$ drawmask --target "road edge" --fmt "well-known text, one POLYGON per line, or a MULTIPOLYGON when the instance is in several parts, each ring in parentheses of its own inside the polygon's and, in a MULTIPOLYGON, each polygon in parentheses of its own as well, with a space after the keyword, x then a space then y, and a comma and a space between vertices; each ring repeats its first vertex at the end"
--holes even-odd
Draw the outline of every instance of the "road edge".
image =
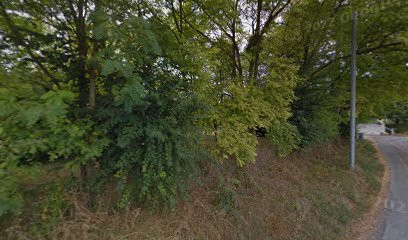
POLYGON ((368 212, 354 224, 352 231, 354 236, 358 237, 354 240, 371 240, 377 229, 376 228, 381 219, 381 217, 384 207, 385 202, 389 194, 390 184, 390 169, 385 157, 379 147, 377 143, 371 138, 367 138, 376 150, 379 161, 384 167, 384 173, 381 180, 381 189, 376 198, 375 202, 368 212))

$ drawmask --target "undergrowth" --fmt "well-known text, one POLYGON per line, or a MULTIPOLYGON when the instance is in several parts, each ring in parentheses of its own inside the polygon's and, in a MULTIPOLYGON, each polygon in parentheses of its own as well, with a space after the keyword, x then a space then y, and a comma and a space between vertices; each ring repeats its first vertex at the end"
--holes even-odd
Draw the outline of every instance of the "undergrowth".
POLYGON ((115 195, 108 191, 93 202, 86 201, 87 197, 82 195, 80 191, 68 187, 68 182, 56 181, 51 175, 37 183, 25 184, 23 193, 26 202, 21 215, 14 218, 2 219, 0 238, 9 239, 235 239, 297 239, 301 240, 336 239, 346 239, 351 228, 351 223, 357 220, 369 209, 381 187, 381 177, 384 170, 376 156, 376 150, 366 141, 359 142, 357 146, 357 169, 353 172, 348 169, 347 158, 347 144, 339 139, 317 147, 311 147, 285 158, 277 158, 275 149, 270 143, 262 140, 258 150, 257 161, 243 168, 236 167, 233 159, 222 162, 202 163, 192 187, 188 189, 189 199, 180 203, 174 208, 150 211, 135 205, 125 209, 115 209, 115 195))

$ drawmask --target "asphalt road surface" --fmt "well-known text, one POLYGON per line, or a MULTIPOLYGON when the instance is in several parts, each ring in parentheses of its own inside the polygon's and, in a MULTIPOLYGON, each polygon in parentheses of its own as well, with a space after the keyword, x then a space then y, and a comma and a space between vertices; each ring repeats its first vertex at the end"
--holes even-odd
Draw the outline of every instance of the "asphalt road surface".
POLYGON ((371 138, 376 141, 380 149, 384 155, 389 166, 391 176, 390 177, 390 191, 387 199, 385 203, 383 212, 372 240, 408 240, 408 137, 388 136, 374 136, 371 138))

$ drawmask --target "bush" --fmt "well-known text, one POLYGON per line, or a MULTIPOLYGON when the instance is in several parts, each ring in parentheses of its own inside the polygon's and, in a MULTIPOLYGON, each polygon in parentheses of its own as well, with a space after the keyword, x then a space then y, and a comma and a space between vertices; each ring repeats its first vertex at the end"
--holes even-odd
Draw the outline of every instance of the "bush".
MULTIPOLYGON (((182 70, 185 66, 179 65, 178 56, 173 53, 182 49, 167 48, 172 38, 167 38, 169 32, 160 26, 140 18, 131 18, 119 25, 115 25, 115 21, 108 21, 102 24, 112 43, 111 48, 116 50, 106 49, 106 53, 96 60, 100 63, 102 77, 107 80, 106 93, 100 99, 100 104, 95 112, 99 128, 110 141, 99 162, 102 173, 99 178, 117 181, 117 189, 120 196, 118 203, 118 208, 124 208, 135 202, 141 203, 156 207, 164 203, 174 206, 176 199, 182 195, 186 178, 192 174, 199 144, 200 131, 196 125, 197 113, 202 107, 197 96, 193 91, 195 82, 190 73, 182 70), (134 33, 131 37, 126 34, 130 31, 134 33)), ((103 18, 108 20, 110 15, 103 18)), ((103 33, 99 38, 104 39, 103 33)))
POLYGON ((119 207, 125 207, 134 200, 155 205, 164 201, 173 204, 177 195, 182 192, 183 179, 192 173, 198 140, 199 133, 193 124, 194 118, 194 113, 200 105, 195 98, 186 93, 178 93, 177 78, 167 76, 167 78, 157 79, 162 83, 159 92, 146 90, 147 94, 139 98, 125 97, 137 94, 139 83, 127 83, 113 94, 114 102, 98 110, 98 114, 102 129, 111 140, 111 144, 104 153, 101 165, 107 176, 114 176, 118 181, 118 189, 122 198, 119 203, 119 207))
POLYGON ((341 122, 341 118, 338 112, 338 107, 336 107, 336 102, 335 97, 326 92, 321 92, 320 90, 310 89, 310 86, 298 86, 298 92, 304 94, 292 104, 293 117, 290 122, 296 126, 301 136, 301 142, 303 146, 324 142, 339 134, 339 125, 341 122))
POLYGON ((283 123, 277 123, 271 126, 267 134, 268 139, 270 139, 272 143, 276 146, 278 151, 278 155, 283 157, 286 156, 295 150, 298 149, 301 139, 298 131, 296 127, 296 126, 290 124, 290 123, 285 122, 283 123))
POLYGON ((84 163, 93 159, 100 155, 102 147, 105 143, 104 141, 95 141, 99 135, 96 131, 92 131, 92 124, 90 121, 80 120, 74 121, 68 118, 68 114, 75 98, 75 96, 72 92, 64 90, 52 91, 45 92, 44 90, 35 89, 31 84, 19 84, 18 86, 12 85, 0 89, 0 158, 8 164, 11 163, 17 165, 26 164, 38 161, 69 160, 74 160, 75 163, 84 163))
POLYGON ((6 162, 2 162, 0 165, 0 217, 7 215, 17 215, 20 211, 24 204, 23 194, 20 191, 20 185, 19 180, 23 179, 27 181, 35 179, 38 175, 38 168, 34 166, 24 167, 18 167, 6 166, 6 162))
POLYGON ((23 198, 21 194, 18 190, 19 188, 15 178, 13 178, 7 170, 2 168, 0 174, 0 184, 1 182, 0 189, 0 217, 7 214, 17 214, 23 205, 23 198))
POLYGON ((23 202, 23 198, 19 190, 18 178, 25 179, 35 173, 35 166, 38 162, 61 161, 72 166, 82 165, 100 156, 102 148, 107 144, 98 132, 93 130, 91 121, 83 119, 73 120, 68 117, 74 105, 75 94, 66 90, 56 90, 48 91, 29 83, 21 83, 19 76, 1 74, 2 86, 0 90, 0 157, 1 161, 0 170, 0 179, 1 183, 0 190, 1 206, 0 215, 8 213, 17 213, 23 202))

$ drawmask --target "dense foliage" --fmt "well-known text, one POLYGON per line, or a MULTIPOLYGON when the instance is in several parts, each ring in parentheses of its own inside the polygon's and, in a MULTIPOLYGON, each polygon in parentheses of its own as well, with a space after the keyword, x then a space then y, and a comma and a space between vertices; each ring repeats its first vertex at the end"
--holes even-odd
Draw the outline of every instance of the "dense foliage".
POLYGON ((0 84, 0 173, 1 182, 0 199, 8 209, 0 209, 0 214, 16 211, 21 202, 14 181, 7 172, 33 168, 39 163, 63 162, 89 191, 103 191, 105 184, 114 183, 119 194, 117 204, 121 209, 135 202, 156 205, 165 202, 173 205, 184 194, 187 181, 193 174, 200 154, 206 149, 217 160, 233 158, 240 167, 255 161, 258 137, 265 136, 276 145, 279 155, 285 156, 303 145, 323 142, 339 134, 348 121, 348 90, 350 66, 350 18, 352 9, 360 13, 358 63, 358 112, 360 120, 386 117, 405 118, 408 86, 407 61, 407 3, 402 1, 384 1, 305 0, 301 1, 281 0, 141 0, 137 1, 75 0, 5 0, 0 3, 0 59, 1 63, 0 84))

